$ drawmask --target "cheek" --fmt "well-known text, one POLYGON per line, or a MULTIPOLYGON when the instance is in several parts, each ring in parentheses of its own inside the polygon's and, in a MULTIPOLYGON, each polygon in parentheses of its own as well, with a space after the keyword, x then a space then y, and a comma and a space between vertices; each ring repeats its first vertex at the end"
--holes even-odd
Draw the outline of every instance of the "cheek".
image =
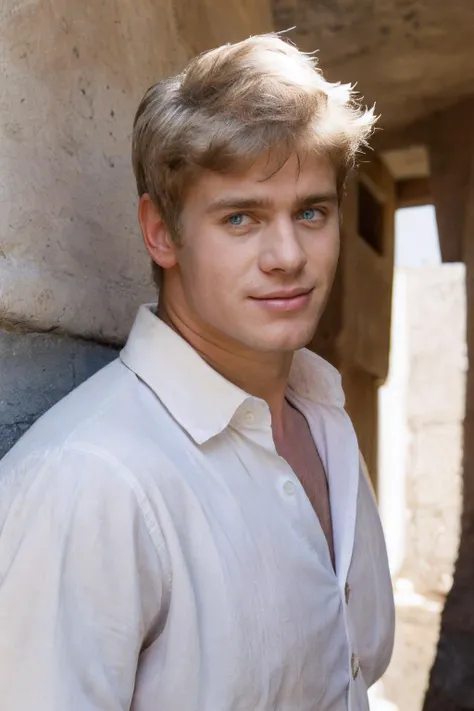
POLYGON ((208 306, 219 305, 219 301, 225 300, 226 296, 231 289, 236 279, 235 260, 230 259, 228 253, 212 243, 201 244, 201 248, 194 248, 188 249, 186 254, 180 262, 183 284, 188 296, 194 299, 195 303, 206 301, 208 306))
POLYGON ((340 254, 340 246, 341 248, 339 236, 333 245, 332 251, 331 252, 334 269, 338 262, 340 254))
POLYGON ((194 277, 201 281, 204 277, 209 282, 208 287, 217 291, 217 285, 224 285, 228 291, 233 285, 242 280, 255 263, 255 243, 248 239, 223 235, 219 229, 210 228, 203 239, 196 239, 191 249, 188 262, 192 265, 192 272, 190 278, 194 277))
POLYGON ((321 273, 327 273, 329 275, 333 272, 337 265, 340 249, 340 243, 338 235, 321 235, 320 239, 317 239, 312 242, 309 252, 310 256, 310 261, 315 270, 321 273))

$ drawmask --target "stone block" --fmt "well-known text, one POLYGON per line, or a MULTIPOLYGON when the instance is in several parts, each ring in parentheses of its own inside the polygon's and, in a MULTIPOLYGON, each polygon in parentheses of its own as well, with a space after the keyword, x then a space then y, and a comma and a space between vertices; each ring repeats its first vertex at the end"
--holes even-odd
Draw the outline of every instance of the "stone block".
POLYGON ((20 436, 41 415, 75 387, 102 367, 117 357, 117 349, 54 334, 18 332, 10 332, 0 329, 0 457, 4 455, 20 436))
POLYGON ((408 421, 414 427, 423 423, 458 422, 463 420, 465 405, 465 374, 467 370, 465 272, 463 265, 444 265, 439 267, 405 270, 407 289, 407 303, 411 306, 407 312, 407 324, 409 336, 409 354, 410 370, 408 386, 408 421))
POLYGON ((441 423, 428 425, 411 432, 410 461, 411 465, 407 473, 406 488, 408 516, 406 531, 406 554, 402 574, 411 579, 418 590, 424 592, 446 594, 450 588, 453 567, 457 554, 462 503, 462 425, 441 423))

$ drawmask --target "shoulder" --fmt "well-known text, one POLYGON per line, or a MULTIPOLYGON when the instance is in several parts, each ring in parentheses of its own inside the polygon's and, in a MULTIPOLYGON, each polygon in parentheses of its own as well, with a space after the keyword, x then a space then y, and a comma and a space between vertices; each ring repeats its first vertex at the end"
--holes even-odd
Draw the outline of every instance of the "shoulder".
POLYGON ((126 468, 133 469, 133 462, 139 459, 141 439, 148 423, 163 417, 163 406, 137 376, 117 359, 75 389, 37 420, 4 457, 0 462, 0 479, 8 470, 24 468, 27 461, 30 468, 46 461, 51 465, 58 459, 60 452, 63 463, 88 459, 88 468, 115 471, 115 478, 121 473, 126 480, 131 475, 125 475, 126 468))
POLYGON ((2 542, 11 552, 26 539, 41 538, 47 547, 69 547, 72 541, 77 541, 83 546, 95 543, 105 549, 109 546, 116 548, 118 542, 134 541, 151 549, 160 555, 166 551, 161 528, 148 499, 135 476, 118 460, 105 450, 73 442, 54 447, 41 447, 18 459, 10 466, 0 462, 0 527, 2 542))
MULTIPOLYGON (((0 462, 0 532, 7 519, 12 520, 12 510, 25 522, 26 517, 34 515, 35 510, 46 511, 52 507, 56 510, 56 517, 66 519, 73 507, 77 507, 92 519, 106 518, 112 527, 124 516, 130 521, 138 518, 145 522, 156 547, 162 547, 162 538, 156 515, 152 511, 149 481, 145 479, 142 466, 148 433, 143 433, 143 424, 149 421, 152 427, 164 408, 133 373, 119 361, 115 361, 76 389, 39 419, 0 462), (154 415, 147 416, 150 406, 154 415)), ((154 461, 155 470, 160 467, 155 452, 154 461)))
POLYGON ((82 427, 102 419, 106 413, 114 408, 114 400, 118 402, 123 399, 130 387, 130 382, 127 383, 129 372, 120 362, 116 360, 98 372, 72 391, 39 417, 36 421, 7 453, 0 462, 1 469, 12 467, 38 449, 58 447, 82 427))
POLYGON ((14 458, 5 457, 0 464, 0 487, 2 508, 18 497, 24 506, 33 499, 37 504, 43 499, 54 499, 65 504, 68 498, 77 500, 86 496, 92 501, 112 496, 117 500, 122 495, 129 497, 135 493, 134 478, 118 461, 113 459, 108 452, 92 445, 64 442, 57 446, 47 442, 29 451, 20 447, 14 458))
POLYGON ((182 460, 183 436, 178 426, 157 397, 135 374, 118 359, 88 380, 41 417, 0 462, 0 531, 13 509, 22 511, 22 518, 34 514, 35 507, 46 511, 46 502, 58 511, 68 510, 69 503, 78 502, 82 510, 95 517, 106 516, 112 527, 125 514, 129 521, 138 516, 145 522, 156 547, 164 549, 161 527, 164 514, 163 482, 174 482, 180 471, 182 460))

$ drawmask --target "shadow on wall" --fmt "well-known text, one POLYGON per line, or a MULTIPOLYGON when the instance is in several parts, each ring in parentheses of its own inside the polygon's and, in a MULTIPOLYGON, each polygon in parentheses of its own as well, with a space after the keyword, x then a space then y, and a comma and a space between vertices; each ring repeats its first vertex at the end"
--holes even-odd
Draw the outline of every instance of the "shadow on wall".
POLYGON ((36 419, 79 384, 117 357, 117 349, 54 334, 41 333, 17 333, 0 330, 0 458, 9 450, 20 436, 33 424, 36 419))

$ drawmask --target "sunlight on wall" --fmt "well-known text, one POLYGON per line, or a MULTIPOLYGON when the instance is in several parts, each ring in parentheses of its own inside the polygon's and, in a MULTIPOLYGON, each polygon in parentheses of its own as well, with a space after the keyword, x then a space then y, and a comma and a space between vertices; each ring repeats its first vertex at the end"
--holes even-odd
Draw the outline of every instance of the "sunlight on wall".
POLYGON ((414 267, 433 266, 441 264, 441 258, 436 221, 435 210, 432 205, 401 209, 396 212, 395 223, 395 267, 414 267))

